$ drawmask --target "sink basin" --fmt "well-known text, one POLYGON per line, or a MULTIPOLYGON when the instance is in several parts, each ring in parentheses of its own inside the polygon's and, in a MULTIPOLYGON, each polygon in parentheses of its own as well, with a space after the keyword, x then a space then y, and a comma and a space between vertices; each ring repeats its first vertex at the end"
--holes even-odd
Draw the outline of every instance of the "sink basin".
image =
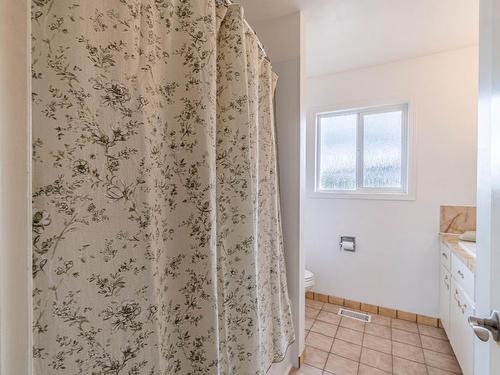
POLYGON ((476 257, 477 250, 477 246, 475 242, 459 241, 459 246, 468 253, 472 256, 476 257))

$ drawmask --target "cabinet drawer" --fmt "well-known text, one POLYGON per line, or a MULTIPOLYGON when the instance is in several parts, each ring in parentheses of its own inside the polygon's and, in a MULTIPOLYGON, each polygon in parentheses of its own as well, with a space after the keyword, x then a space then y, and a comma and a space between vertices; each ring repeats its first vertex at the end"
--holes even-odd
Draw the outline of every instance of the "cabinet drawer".
POLYGON ((440 247, 440 255, 441 263, 448 271, 451 270, 451 252, 447 245, 441 242, 440 247))
POLYGON ((466 265, 462 262, 459 259, 456 255, 452 254, 451 261, 451 273, 453 278, 455 278, 461 288, 465 289, 464 290, 471 299, 474 299, 475 293, 474 295, 475 287, 475 280, 474 273, 468 269, 466 265))

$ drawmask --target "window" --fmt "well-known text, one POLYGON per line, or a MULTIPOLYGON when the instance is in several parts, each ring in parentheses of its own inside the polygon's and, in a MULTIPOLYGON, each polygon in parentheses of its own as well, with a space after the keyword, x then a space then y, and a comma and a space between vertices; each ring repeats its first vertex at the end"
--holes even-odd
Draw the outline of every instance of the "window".
POLYGON ((406 194, 408 183, 407 179, 408 163, 408 105, 402 105, 373 108, 358 110, 324 113, 317 115, 317 139, 316 192, 383 194, 406 194))

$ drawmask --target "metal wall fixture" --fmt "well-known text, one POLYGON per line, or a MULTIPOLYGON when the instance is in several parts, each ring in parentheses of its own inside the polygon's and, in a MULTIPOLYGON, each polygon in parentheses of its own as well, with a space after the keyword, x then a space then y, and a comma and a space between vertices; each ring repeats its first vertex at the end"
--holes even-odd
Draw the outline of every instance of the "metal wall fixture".
POLYGON ((351 252, 355 252, 356 250, 356 239, 355 237, 347 236, 341 236, 340 241, 340 250, 348 251, 351 252))

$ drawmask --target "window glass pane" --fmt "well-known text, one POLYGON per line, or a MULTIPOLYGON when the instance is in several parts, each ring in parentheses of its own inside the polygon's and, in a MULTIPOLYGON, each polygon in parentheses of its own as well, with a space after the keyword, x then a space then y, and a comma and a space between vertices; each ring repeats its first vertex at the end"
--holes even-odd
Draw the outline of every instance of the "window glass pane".
POLYGON ((374 114, 363 115, 364 123, 363 178, 363 183, 364 187, 375 188, 402 188, 402 112, 399 111, 374 114))
POLYGON ((322 190, 354 190, 356 187, 356 152, 357 114, 351 114, 320 118, 320 147, 319 164, 320 168, 319 173, 319 188, 322 190))

